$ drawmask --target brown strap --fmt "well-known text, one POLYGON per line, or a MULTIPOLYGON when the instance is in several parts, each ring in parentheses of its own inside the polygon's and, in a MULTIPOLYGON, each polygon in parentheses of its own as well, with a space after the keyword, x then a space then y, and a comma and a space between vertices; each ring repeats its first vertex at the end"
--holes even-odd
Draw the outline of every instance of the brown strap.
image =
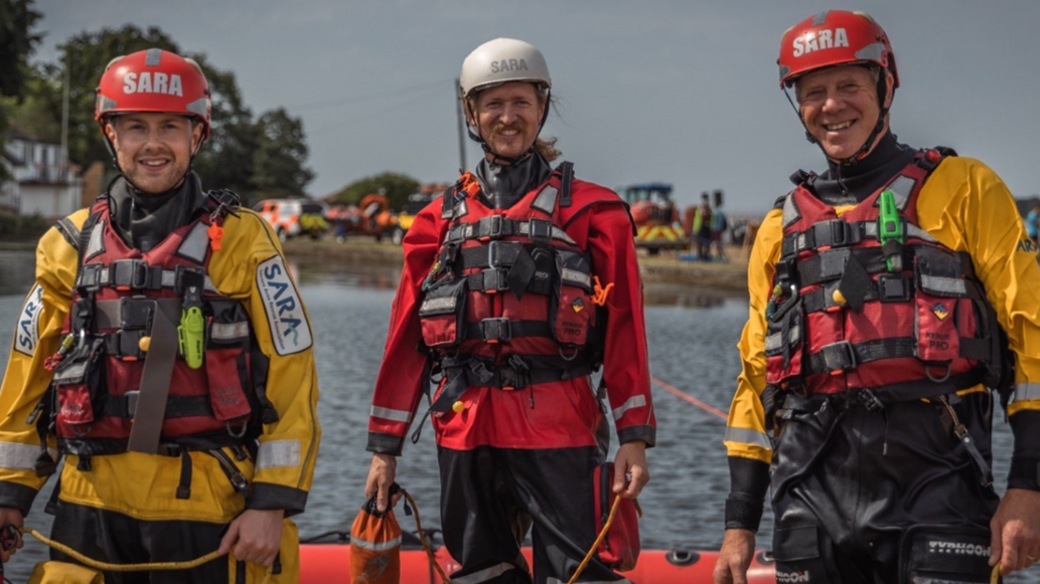
POLYGON ((181 303, 179 299, 162 299, 156 300, 150 336, 151 340, 144 365, 139 395, 128 444, 128 450, 152 454, 157 452, 164 417, 172 371, 178 352, 178 338, 175 324, 181 303))

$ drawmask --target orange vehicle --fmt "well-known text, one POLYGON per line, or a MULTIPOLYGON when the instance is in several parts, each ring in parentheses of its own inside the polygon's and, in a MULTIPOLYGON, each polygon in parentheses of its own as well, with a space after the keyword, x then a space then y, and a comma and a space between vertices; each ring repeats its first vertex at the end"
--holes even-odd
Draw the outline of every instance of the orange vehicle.
POLYGON ((307 199, 269 199, 261 201, 254 206, 255 210, 274 227, 279 239, 284 242, 287 238, 303 235, 308 235, 313 239, 318 239, 327 231, 328 225, 324 216, 327 211, 327 207, 324 202, 307 199))
POLYGON ((373 193, 363 196, 358 205, 340 206, 331 209, 326 216, 333 224, 337 240, 342 241, 351 234, 375 236, 376 241, 381 241, 383 237, 393 233, 398 223, 396 215, 391 212, 388 198, 384 194, 373 193))
POLYGON ((679 249, 687 247, 690 241, 687 234, 679 222, 679 215, 674 202, 671 197, 673 185, 665 183, 640 183, 618 188, 617 191, 630 206, 630 211, 637 229, 635 243, 638 248, 646 248, 650 255, 656 255, 663 249, 679 249))

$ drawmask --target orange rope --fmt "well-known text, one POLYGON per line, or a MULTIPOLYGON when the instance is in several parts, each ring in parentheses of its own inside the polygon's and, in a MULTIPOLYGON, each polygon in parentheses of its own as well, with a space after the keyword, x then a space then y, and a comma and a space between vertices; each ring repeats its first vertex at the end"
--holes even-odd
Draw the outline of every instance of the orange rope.
POLYGON ((436 558, 422 528, 419 514, 417 506, 413 498, 403 487, 400 491, 411 505, 414 512, 418 534, 424 549, 428 556, 430 562, 436 570, 445 584, 451 584, 451 580, 446 575, 436 558))
POLYGON ((584 570, 601 543, 607 534, 614 521, 622 499, 621 497, 616 497, 611 509, 607 520, 587 554, 570 579, 567 584, 574 584, 578 577, 584 570))

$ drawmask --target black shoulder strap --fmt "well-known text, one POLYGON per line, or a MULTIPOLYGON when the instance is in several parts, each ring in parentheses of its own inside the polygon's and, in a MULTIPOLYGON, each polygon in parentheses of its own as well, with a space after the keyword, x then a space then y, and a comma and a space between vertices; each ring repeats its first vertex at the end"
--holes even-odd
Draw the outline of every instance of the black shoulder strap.
POLYGON ((792 195, 794 191, 790 191, 783 195, 778 197, 774 202, 771 209, 782 209, 784 206, 788 198, 792 195))
POLYGON ((572 203, 571 190, 572 192, 573 170, 573 163, 569 161, 564 161, 559 165, 558 169, 561 173, 560 207, 569 207, 572 203))
POLYGON ((55 227, 67 242, 74 248, 78 250, 79 248, 79 243, 80 231, 68 217, 66 217, 57 221, 55 227))

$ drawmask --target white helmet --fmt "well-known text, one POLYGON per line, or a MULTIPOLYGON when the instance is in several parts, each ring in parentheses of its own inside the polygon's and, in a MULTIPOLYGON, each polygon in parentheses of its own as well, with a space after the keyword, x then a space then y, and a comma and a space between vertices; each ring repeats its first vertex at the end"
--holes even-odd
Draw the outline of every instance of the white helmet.
POLYGON ((531 44, 515 39, 499 38, 480 45, 464 60, 460 77, 460 95, 463 99, 468 98, 473 91, 504 83, 516 81, 525 81, 543 85, 547 88, 551 88, 551 80, 546 62, 541 52, 531 44))

